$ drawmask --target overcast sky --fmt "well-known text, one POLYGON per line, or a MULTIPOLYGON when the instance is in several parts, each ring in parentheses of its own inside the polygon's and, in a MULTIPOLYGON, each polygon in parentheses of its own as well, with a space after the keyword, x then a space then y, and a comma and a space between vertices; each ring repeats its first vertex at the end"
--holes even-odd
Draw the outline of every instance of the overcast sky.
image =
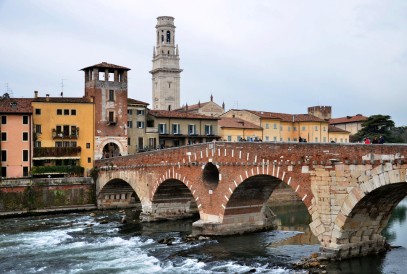
POLYGON ((240 0, 186 1, 104 1, 0 0, 0 94, 10 91, 13 97, 33 97, 34 90, 38 90, 43 97, 47 92, 52 96, 59 96, 64 81, 64 96, 84 96, 84 75, 80 69, 103 61, 132 68, 129 74, 129 97, 151 103, 151 74, 156 18, 165 15, 175 17, 176 33, 175 42, 179 45, 181 73, 181 104, 191 104, 208 101, 212 93, 219 106, 225 101, 226 109, 239 108, 296 114, 306 113, 309 106, 328 105, 333 107, 333 117, 341 117, 360 113, 366 116, 377 114, 391 115, 397 126, 407 125, 407 0, 300 1, 240 0))

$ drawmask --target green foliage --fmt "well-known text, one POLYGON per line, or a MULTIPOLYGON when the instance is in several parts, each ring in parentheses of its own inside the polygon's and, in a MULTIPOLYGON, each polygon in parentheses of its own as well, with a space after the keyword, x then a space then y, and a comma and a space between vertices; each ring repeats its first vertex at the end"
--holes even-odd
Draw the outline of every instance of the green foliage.
POLYGON ((82 176, 84 171, 84 168, 80 166, 34 166, 31 171, 32 174, 42 174, 53 173, 72 174, 82 176))
POLYGON ((389 115, 378 115, 374 115, 370 116, 367 120, 362 123, 362 129, 358 131, 355 135, 350 136, 350 140, 354 142, 355 141, 360 141, 364 138, 368 137, 372 140, 375 137, 383 136, 386 142, 397 142, 397 140, 393 137, 391 133, 391 129, 396 125, 394 123, 389 115))

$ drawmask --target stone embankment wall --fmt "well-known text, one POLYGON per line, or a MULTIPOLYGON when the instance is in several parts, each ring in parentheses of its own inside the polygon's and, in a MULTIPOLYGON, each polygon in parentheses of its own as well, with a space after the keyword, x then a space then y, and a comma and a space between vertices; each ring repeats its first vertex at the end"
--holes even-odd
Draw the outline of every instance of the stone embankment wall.
POLYGON ((4 216, 40 212, 47 212, 88 209, 95 207, 95 186, 92 178, 78 177, 72 178, 55 178, 17 179, 9 179, 0 181, 0 216, 4 216))

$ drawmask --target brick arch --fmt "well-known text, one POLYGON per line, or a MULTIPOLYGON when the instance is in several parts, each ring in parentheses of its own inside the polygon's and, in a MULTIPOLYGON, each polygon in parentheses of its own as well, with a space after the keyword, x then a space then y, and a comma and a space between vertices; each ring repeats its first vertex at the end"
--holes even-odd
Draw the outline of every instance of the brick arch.
POLYGON ((132 186, 131 184, 121 178, 113 178, 105 182, 97 194, 97 202, 98 208, 119 208, 136 206, 139 203, 141 207, 141 198, 137 192, 132 186))
POLYGON ((105 146, 109 143, 113 143, 117 145, 119 149, 122 156, 126 155, 125 154, 124 152, 126 151, 122 143, 115 139, 111 138, 104 140, 100 145, 98 151, 97 150, 97 155, 99 155, 103 156, 103 150, 105 146))
POLYGON ((225 202, 228 203, 235 190, 243 183, 249 179, 253 177, 260 176, 264 176, 276 179, 280 183, 282 182, 289 186, 298 196, 307 207, 310 205, 306 202, 311 201, 313 196, 312 192, 308 191, 308 189, 304 187, 301 188, 300 177, 299 179, 298 173, 281 170, 280 171, 280 166, 272 165, 271 167, 257 166, 243 171, 239 174, 237 174, 232 182, 227 185, 229 190, 224 193, 225 202))
POLYGON ((370 172, 374 175, 360 177, 359 185, 351 190, 345 199, 339 212, 335 219, 332 231, 328 242, 321 237, 322 233, 316 236, 321 240, 321 246, 331 248, 338 248, 340 252, 338 256, 348 257, 364 255, 373 252, 377 252, 384 246, 385 238, 380 234, 386 226, 393 210, 401 200, 407 196, 407 192, 406 169, 394 168, 390 164, 386 166, 379 166, 370 172))
POLYGON ((157 192, 163 184, 167 183, 170 181, 175 181, 180 183, 181 184, 188 190, 197 206, 198 211, 200 216, 202 216, 203 210, 202 203, 201 205, 200 200, 198 188, 193 185, 187 177, 182 175, 181 173, 176 173, 173 169, 173 173, 172 175, 170 170, 164 174, 163 173, 155 183, 150 197, 150 199, 153 205, 154 203, 154 197, 156 197, 157 192))

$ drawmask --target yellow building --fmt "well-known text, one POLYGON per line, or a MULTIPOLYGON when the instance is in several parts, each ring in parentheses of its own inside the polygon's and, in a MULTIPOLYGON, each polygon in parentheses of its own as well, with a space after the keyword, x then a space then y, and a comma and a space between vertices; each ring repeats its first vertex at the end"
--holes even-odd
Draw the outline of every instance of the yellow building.
POLYGON ((61 176, 61 174, 88 175, 90 170, 93 166, 94 157, 93 153, 94 149, 94 105, 91 99, 85 98, 80 98, 48 97, 38 97, 38 92, 35 92, 35 97, 32 102, 33 112, 34 138, 33 176, 61 176))
POLYGON ((263 129, 259 126, 247 121, 243 120, 239 118, 227 117, 223 117, 218 121, 219 135, 221 136, 221 140, 232 142, 245 140, 248 141, 252 140, 253 141, 260 141, 262 134, 263 129))
MULTIPOLYGON (((325 120, 309 114, 290 114, 261 111, 245 110, 231 109, 220 117, 229 117, 238 118, 252 123, 262 128, 263 129, 261 139, 264 141, 272 141, 295 142, 301 141, 314 142, 330 142, 329 135, 329 122, 325 120)), ((348 142, 349 138, 345 138, 345 132, 342 132, 343 136, 337 139, 339 143, 342 137, 343 142, 348 142)))
POLYGON ((348 143, 349 141, 349 136, 351 133, 341 128, 330 125, 329 126, 329 141, 333 143, 348 143))

